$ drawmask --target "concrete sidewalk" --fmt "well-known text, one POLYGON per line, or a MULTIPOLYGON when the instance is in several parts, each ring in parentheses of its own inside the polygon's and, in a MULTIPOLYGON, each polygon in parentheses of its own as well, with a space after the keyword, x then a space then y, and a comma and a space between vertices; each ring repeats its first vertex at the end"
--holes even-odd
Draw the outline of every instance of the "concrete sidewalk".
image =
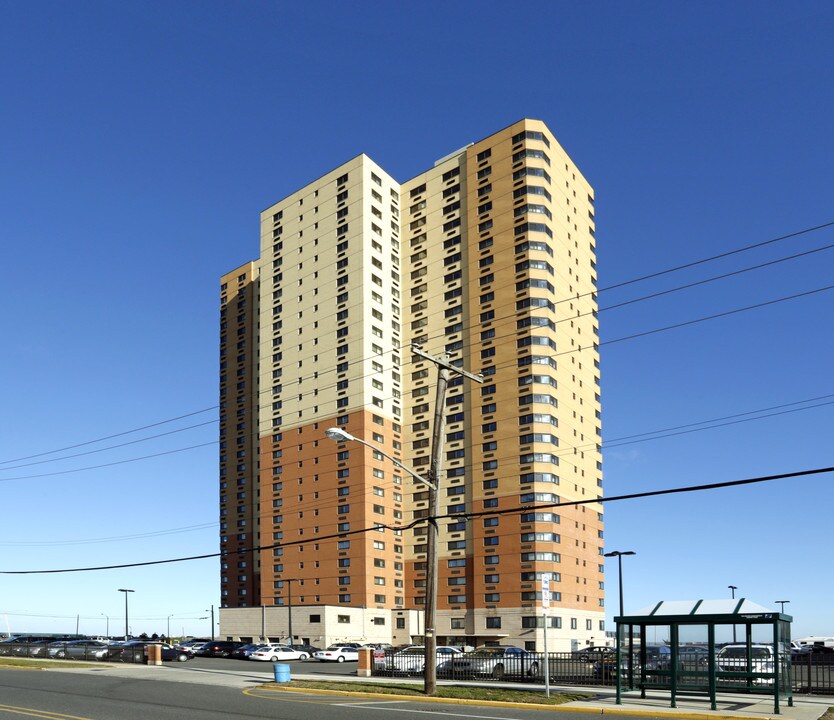
MULTIPOLYGON (((701 696, 678 697, 676 708, 672 708, 669 692, 648 691, 645 698, 641 698, 639 691, 623 693, 621 706, 616 704, 615 688, 553 685, 550 689, 552 694, 561 692, 584 693, 592 697, 556 706, 546 706, 549 710, 593 714, 662 717, 718 720, 722 718, 765 720, 769 718, 791 720, 818 720, 830 707, 834 707, 834 696, 795 696, 791 707, 784 701, 780 701, 780 714, 775 714, 773 698, 769 696, 740 694, 720 694, 717 699, 717 710, 711 710, 709 698, 701 696)), ((49 668, 46 672, 94 673, 152 681, 178 682, 217 685, 242 689, 253 688, 273 681, 273 675, 260 665, 252 670, 238 666, 212 669, 189 667, 177 664, 158 666, 132 665, 94 665, 89 668, 49 668)), ((382 682, 389 685, 419 683, 420 679, 410 678, 338 676, 324 677, 320 674, 293 673, 292 680, 300 680, 365 683, 382 682)), ((544 695, 543 685, 491 682, 488 686, 537 691, 544 695)), ((483 683, 455 683, 440 681, 439 685, 450 684, 483 687, 483 683)), ((408 696, 410 702, 425 702, 431 699, 408 696)), ((517 707, 537 707, 520 703, 517 707)))

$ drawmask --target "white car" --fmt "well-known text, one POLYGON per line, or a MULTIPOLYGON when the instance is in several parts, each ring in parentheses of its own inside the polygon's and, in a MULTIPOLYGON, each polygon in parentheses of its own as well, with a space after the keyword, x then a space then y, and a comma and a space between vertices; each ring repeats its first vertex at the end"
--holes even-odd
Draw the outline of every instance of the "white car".
POLYGON ((321 662, 333 662, 358 661, 358 648, 339 645, 332 645, 326 649, 313 653, 313 658, 321 662))
MULTIPOLYGON (((774 653, 772 645, 762 644, 751 644, 748 657, 748 648, 746 644, 730 644, 724 646, 718 653, 716 657, 716 665, 718 670, 723 672, 744 673, 749 672, 754 675, 753 680, 754 684, 773 684, 774 662, 774 653)), ((746 681, 747 675, 742 675, 735 679, 746 681)))
POLYGON ((248 656, 248 660, 275 662, 287 660, 304 660, 310 656, 305 652, 296 650, 286 645, 273 643, 263 645, 252 651, 248 656))
MULTIPOLYGON (((425 647, 421 646, 412 646, 395 653, 390 659, 390 667, 394 672, 413 673, 422 673, 425 669, 425 647)), ((438 646, 436 649, 437 663, 438 667, 444 661, 452 660, 456 656, 463 655, 463 653, 459 648, 448 646, 438 646)))

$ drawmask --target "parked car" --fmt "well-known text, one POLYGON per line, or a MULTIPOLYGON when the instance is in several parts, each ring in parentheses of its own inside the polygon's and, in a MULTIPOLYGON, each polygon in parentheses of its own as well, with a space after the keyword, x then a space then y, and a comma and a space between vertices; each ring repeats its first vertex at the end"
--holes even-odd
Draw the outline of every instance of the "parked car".
POLYGON ((229 657, 233 651, 245 643, 230 641, 212 641, 207 643, 198 650, 196 654, 209 657, 229 657))
POLYGON ((250 653, 248 659, 253 660, 274 662, 290 660, 304 660, 310 656, 305 652, 296 650, 286 644, 270 643, 260 646, 250 653))
POLYGON ((58 640, 63 640, 68 641, 73 638, 62 638, 39 636, 27 635, 13 637, 0 642, 0 656, 15 656, 30 657, 45 656, 47 653, 47 647, 49 643, 58 640))
POLYGON ((61 659, 69 658, 87 660, 103 660, 108 658, 110 654, 109 646, 105 642, 93 640, 72 640, 67 642, 62 641, 50 643, 47 648, 47 652, 49 657, 61 659))
POLYGON ((208 641, 202 640, 189 640, 191 641, 186 641, 173 645, 177 649, 184 650, 196 654, 196 649, 204 645, 208 641))
POLYGON ((678 657, 680 662, 680 666, 684 669, 690 669, 696 666, 706 666, 709 661, 709 650, 707 647, 698 645, 689 645, 685 646, 679 646, 678 651, 678 657))
POLYGON ((589 646, 572 652, 572 657, 586 663, 592 663, 611 656, 616 656, 616 648, 605 646, 589 646))
POLYGON ((321 662, 337 662, 341 663, 347 661, 358 661, 358 647, 343 645, 333 645, 325 649, 314 653, 313 658, 321 662))
MULTIPOLYGON (((426 649, 422 646, 413 646, 397 652, 391 656, 387 667, 394 672, 409 673, 422 673, 425 669, 425 655, 426 649)), ((437 664, 438 668, 443 662, 454 659, 454 656, 463 655, 463 652, 457 648, 449 646, 438 646, 436 650, 437 664)))
POLYGON ((806 653, 814 655, 834 655, 834 647, 822 645, 818 645, 806 645, 805 648, 806 653))
POLYGON ((308 657, 312 657, 313 654, 321 650, 321 648, 314 646, 310 644, 302 643, 295 643, 290 646, 294 649, 306 653, 308 657))
MULTIPOLYGON (((742 673, 750 672, 755 673, 774 673, 774 651, 772 645, 762 644, 753 644, 748 648, 747 644, 728 644, 721 648, 716 657, 716 666, 719 671, 742 673)), ((773 677, 756 677, 753 681, 757 684, 773 684, 773 677)))
MULTIPOLYGON (((659 670, 663 671, 671 669, 671 647, 664 645, 646 645, 645 650, 645 671, 650 672, 659 670)), ((616 677, 617 659, 616 652, 595 661, 593 665, 593 675, 597 678, 609 679, 616 677)), ((621 649, 621 674, 625 676, 631 668, 635 677, 639 677, 641 672, 642 653, 640 647, 635 647, 630 659, 626 648, 621 649)), ((685 664, 682 657, 679 661, 682 668, 685 664)))
POLYGON ((110 646, 110 658, 124 662, 142 663, 147 660, 148 652, 148 646, 152 645, 161 647, 161 659, 164 661, 172 661, 185 662, 194 656, 192 653, 186 650, 176 648, 168 643, 137 641, 129 641, 126 643, 122 643, 117 646, 110 646))
POLYGON ((524 677, 533 677, 539 675, 539 662, 538 655, 514 646, 483 646, 472 652, 454 656, 438 665, 438 673, 447 676, 463 678, 468 677, 489 676, 500 680, 507 676, 524 677))
POLYGON ((250 653, 264 645, 264 643, 251 643, 240 646, 231 652, 230 657, 234 659, 248 659, 250 653))
POLYGON ((801 653, 792 656, 795 663, 799 663, 815 665, 829 665, 834 664, 834 647, 822 645, 806 645, 801 653))

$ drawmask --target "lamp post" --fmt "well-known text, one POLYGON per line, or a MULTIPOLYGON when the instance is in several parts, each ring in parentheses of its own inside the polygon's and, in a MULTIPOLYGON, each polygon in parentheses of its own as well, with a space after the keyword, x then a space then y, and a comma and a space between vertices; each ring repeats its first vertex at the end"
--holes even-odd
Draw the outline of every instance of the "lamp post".
POLYGON ((172 616, 173 615, 168 615, 167 618, 167 633, 166 640, 169 644, 171 641, 170 624, 170 620, 172 616))
MULTIPOLYGON (((438 530, 436 520, 438 501, 437 485, 377 446, 362 439, 358 438, 339 428, 330 428, 325 431, 326 437, 340 443, 355 441, 368 447, 387 458, 418 481, 430 489, 428 519, 429 525, 427 539, 427 580, 424 631, 425 662, 424 675, 424 694, 429 695, 435 694, 437 685, 436 674, 436 645, 435 620, 437 601, 437 573, 438 569, 437 546, 438 530)), ((432 477, 435 481, 439 474, 440 460, 436 457, 432 457, 432 477)), ((442 443, 435 443, 433 455, 442 455, 442 443)), ((435 435, 439 429, 442 438, 443 423, 435 422, 435 435)))
POLYGON ((622 561, 622 556, 627 556, 636 555, 636 552, 632 551, 613 551, 604 554, 604 557, 617 557, 618 561, 619 581, 619 614, 621 617, 624 615, 623 588, 622 561))
POLYGON ((210 610, 206 608, 205 612, 211 612, 211 640, 214 641, 215 639, 215 620, 214 605, 212 605, 210 610))
MULTIPOLYGON (((738 589, 737 586, 732 585, 728 585, 728 589, 731 589, 731 599, 735 599, 735 590, 738 589)), ((736 627, 734 622, 733 627, 733 641, 735 644, 737 639, 736 634, 736 627)))
POLYGON ((103 613, 100 614, 106 618, 106 633, 105 637, 109 640, 109 616, 103 613))
POLYGON ((128 610, 128 594, 135 591, 131 589, 124 589, 118 589, 118 591, 124 593, 125 601, 125 631, 124 638, 126 642, 129 639, 128 610))
POLYGON ((776 604, 780 604, 780 613, 784 615, 784 605, 789 603, 791 601, 789 600, 778 600, 773 602, 776 604))

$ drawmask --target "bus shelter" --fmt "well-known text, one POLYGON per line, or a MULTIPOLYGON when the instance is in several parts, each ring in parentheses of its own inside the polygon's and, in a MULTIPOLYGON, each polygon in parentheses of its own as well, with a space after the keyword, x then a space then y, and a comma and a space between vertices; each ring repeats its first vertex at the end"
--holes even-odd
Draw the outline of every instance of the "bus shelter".
POLYGON ((718 692, 769 694, 773 696, 775 713, 779 715, 781 700, 793 705, 790 650, 790 628, 792 617, 769 609, 743 598, 720 600, 661 601, 634 614, 616 617, 616 702, 621 705, 623 690, 640 690, 643 699, 647 689, 669 689, 671 696, 671 707, 677 707, 677 697, 685 695, 704 695, 709 697, 712 711, 717 709, 716 698, 718 692))

